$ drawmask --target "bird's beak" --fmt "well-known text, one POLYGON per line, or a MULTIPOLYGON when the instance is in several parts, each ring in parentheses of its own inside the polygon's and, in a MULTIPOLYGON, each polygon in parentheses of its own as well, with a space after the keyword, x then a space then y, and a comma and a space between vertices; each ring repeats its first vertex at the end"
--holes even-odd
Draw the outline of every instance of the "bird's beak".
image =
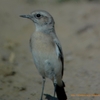
POLYGON ((20 17, 31 19, 32 19, 32 16, 30 15, 20 15, 20 17))

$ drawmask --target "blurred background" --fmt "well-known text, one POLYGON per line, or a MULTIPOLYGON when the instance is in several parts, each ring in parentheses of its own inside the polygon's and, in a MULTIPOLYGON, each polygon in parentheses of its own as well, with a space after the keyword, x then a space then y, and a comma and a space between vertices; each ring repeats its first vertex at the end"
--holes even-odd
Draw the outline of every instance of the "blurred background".
MULTIPOLYGON (((40 98, 41 89, 42 85, 42 79, 34 65, 32 57, 30 51, 29 47, 29 43, 30 35, 34 32, 35 28, 35 27, 31 21, 27 19, 20 18, 19 16, 22 14, 28 14, 33 11, 35 10, 39 10, 39 9, 48 11, 53 17, 56 23, 55 25, 56 31, 57 34, 62 45, 64 56, 65 69, 63 79, 65 83, 66 94, 68 95, 68 100, 100 100, 100 0, 7 0, 0 0, 0 100, 39 100, 40 98)), ((52 83, 51 80, 47 79, 45 87, 44 93, 49 94, 53 96, 53 92, 54 88, 52 83)))

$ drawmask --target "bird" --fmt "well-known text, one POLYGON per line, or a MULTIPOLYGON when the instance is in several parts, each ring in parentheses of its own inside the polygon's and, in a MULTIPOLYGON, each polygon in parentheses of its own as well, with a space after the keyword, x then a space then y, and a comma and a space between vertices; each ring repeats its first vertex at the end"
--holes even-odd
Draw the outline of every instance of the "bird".
POLYGON ((67 100, 67 96, 64 87, 65 89, 65 84, 62 79, 64 72, 64 58, 62 48, 59 40, 56 34, 55 29, 55 22, 51 14, 44 10, 34 10, 36 11, 32 11, 30 14, 20 15, 20 17, 27 18, 31 20, 34 24, 36 28, 34 32, 32 33, 29 44, 30 44, 30 47, 34 63, 37 69, 42 77, 43 80, 42 84, 42 90, 40 100, 43 100, 43 95, 45 83, 46 78, 47 78, 51 79, 54 85, 54 98, 56 93, 58 100, 67 100))

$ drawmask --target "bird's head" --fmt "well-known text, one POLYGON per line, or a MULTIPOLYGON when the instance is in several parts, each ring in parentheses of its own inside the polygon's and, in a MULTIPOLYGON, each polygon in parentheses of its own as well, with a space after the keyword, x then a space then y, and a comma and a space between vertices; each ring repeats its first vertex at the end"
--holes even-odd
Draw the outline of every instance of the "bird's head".
POLYGON ((38 30, 42 28, 43 29, 44 28, 48 29, 46 28, 50 28, 51 27, 49 26, 54 27, 55 22, 54 21, 53 17, 47 12, 42 10, 35 10, 37 11, 33 11, 31 14, 27 15, 20 15, 20 17, 27 18, 33 21, 36 27, 36 30, 38 30))

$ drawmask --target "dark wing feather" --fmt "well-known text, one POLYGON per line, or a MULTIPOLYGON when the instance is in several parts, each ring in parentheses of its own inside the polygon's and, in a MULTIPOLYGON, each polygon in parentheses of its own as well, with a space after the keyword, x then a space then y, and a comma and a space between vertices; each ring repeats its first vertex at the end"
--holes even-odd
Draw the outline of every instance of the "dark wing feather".
POLYGON ((29 41, 30 51, 32 51, 32 44, 31 37, 29 41))
POLYGON ((59 59, 61 60, 62 66, 62 76, 63 76, 64 64, 64 59, 62 50, 61 46, 59 42, 55 41, 56 47, 58 50, 56 51, 59 59), (58 52, 57 53, 57 51, 58 51, 58 52))

